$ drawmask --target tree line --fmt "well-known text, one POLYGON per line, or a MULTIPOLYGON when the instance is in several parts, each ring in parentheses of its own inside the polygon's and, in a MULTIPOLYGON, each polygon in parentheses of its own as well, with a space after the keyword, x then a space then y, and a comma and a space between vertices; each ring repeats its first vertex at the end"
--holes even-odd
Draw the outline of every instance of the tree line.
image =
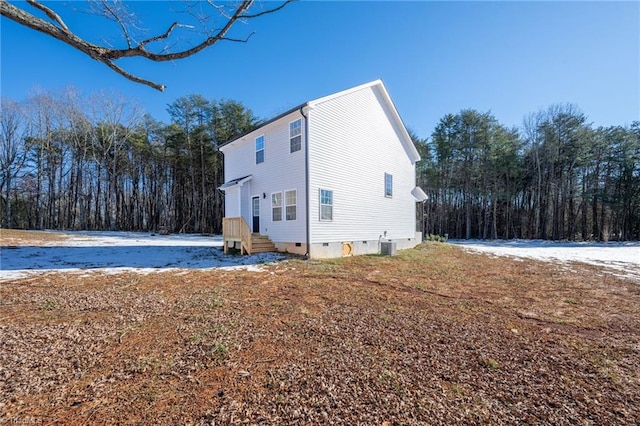
POLYGON ((198 95, 181 97, 168 105, 171 124, 160 123, 123 96, 106 93, 84 96, 72 88, 59 93, 39 92, 21 103, 3 97, 0 115, 1 146, 0 159, 1 224, 8 228, 148 231, 220 233, 223 213, 223 196, 217 189, 223 182, 223 162, 217 145, 254 128, 259 121, 251 111, 238 102, 230 100, 208 100, 198 95))
POLYGON ((418 181, 431 197, 425 204, 425 231, 432 234, 447 235, 451 238, 508 239, 512 238, 562 240, 640 240, 640 121, 627 126, 593 127, 575 104, 555 105, 526 117, 521 128, 506 128, 492 114, 469 110, 443 116, 428 141, 415 138, 423 158, 418 168, 418 181))
MULTIPOLYGON (((167 106, 171 123, 161 123, 142 111, 134 102, 122 96, 105 92, 87 96, 70 87, 62 92, 36 92, 23 102, 2 98, 0 125, 0 225, 10 228, 192 232, 220 234, 224 211, 223 194, 217 189, 223 182, 223 160, 217 146, 257 127, 261 120, 240 102, 229 100, 208 100, 199 95, 182 96, 167 106)), ((468 109, 442 117, 429 139, 411 135, 423 158, 416 169, 418 182, 430 198, 423 204, 425 232, 453 238, 587 240, 640 240, 640 121, 627 126, 593 127, 575 105, 556 105, 526 117, 521 128, 507 128, 491 114, 468 109)))

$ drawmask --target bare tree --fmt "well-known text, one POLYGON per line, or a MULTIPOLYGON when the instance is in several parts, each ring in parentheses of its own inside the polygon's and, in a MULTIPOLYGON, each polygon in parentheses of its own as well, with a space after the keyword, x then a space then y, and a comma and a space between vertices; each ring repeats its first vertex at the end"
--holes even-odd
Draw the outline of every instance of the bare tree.
POLYGON ((58 12, 36 0, 26 0, 40 17, 20 7, 5 0, 0 0, 0 15, 32 29, 44 33, 70 45, 130 80, 163 91, 166 86, 135 76, 117 65, 115 61, 124 58, 139 57, 158 62, 178 60, 191 56, 220 41, 247 42, 253 33, 244 38, 234 38, 229 36, 229 31, 236 22, 243 22, 280 10, 293 0, 285 0, 275 8, 264 8, 263 3, 252 0, 246 0, 216 4, 211 0, 194 2, 185 0, 183 15, 188 23, 182 23, 177 20, 166 26, 166 31, 153 35, 141 30, 135 14, 126 3, 118 0, 98 0, 89 2, 93 11, 106 19, 117 23, 124 40, 124 46, 114 47, 107 44, 96 44, 81 37, 69 27, 58 12), (176 44, 174 33, 178 28, 196 30, 198 37, 187 46, 176 44), (224 21, 220 26, 219 20, 224 21))
POLYGON ((0 155, 0 194, 4 188, 5 197, 4 226, 8 228, 12 227, 11 205, 10 196, 12 188, 12 181, 18 174, 21 170, 26 157, 26 151, 24 148, 24 136, 20 131, 24 130, 23 113, 21 106, 16 102, 3 97, 1 101, 0 114, 0 140, 1 144, 0 155))
POLYGON ((96 160, 102 164, 108 183, 108 188, 106 192, 104 201, 110 230, 115 230, 118 226, 121 204, 118 197, 123 193, 121 181, 125 178, 122 172, 128 159, 127 152, 129 148, 131 137, 143 120, 143 112, 136 104, 129 101, 121 95, 102 92, 91 99, 95 136, 95 143, 98 150, 96 160))

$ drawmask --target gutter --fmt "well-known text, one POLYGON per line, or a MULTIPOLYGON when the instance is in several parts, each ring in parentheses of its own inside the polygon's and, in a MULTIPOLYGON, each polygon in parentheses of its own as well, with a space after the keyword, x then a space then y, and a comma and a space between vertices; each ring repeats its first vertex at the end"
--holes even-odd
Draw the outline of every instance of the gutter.
POLYGON ((305 183, 306 191, 305 189, 306 207, 306 252, 305 257, 310 259, 310 191, 309 168, 309 117, 304 112, 304 108, 309 106, 308 102, 304 104, 299 108, 301 114, 304 118, 305 122, 305 137, 304 141, 305 151, 305 183))

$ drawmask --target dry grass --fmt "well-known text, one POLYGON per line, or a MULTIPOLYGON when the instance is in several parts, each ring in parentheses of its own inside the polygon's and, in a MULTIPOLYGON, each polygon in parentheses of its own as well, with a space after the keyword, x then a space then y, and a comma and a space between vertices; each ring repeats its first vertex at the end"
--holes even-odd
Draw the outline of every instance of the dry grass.
POLYGON ((573 265, 577 272, 547 263, 514 260, 467 253, 451 245, 431 243, 393 257, 365 256, 318 262, 292 260, 269 267, 267 272, 226 271, 78 276, 57 274, 0 284, 0 422, 23 421, 72 424, 158 423, 171 424, 436 424, 636 424, 640 418, 640 286, 600 273, 596 267, 573 265))
POLYGON ((45 231, 31 231, 8 229, 4 229, 0 228, 0 245, 5 246, 30 245, 45 245, 48 243, 59 241, 63 241, 69 238, 67 235, 60 233, 45 231))

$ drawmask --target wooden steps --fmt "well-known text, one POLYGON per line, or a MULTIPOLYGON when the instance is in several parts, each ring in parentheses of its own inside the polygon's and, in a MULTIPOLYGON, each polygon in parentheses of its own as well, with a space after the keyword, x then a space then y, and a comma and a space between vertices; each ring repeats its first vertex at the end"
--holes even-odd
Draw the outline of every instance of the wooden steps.
POLYGON ((235 247, 236 243, 240 243, 240 248, 241 254, 249 254, 269 252, 274 252, 278 250, 268 236, 256 233, 252 233, 250 228, 243 217, 225 217, 223 220, 223 230, 224 252, 226 255, 230 247, 235 247))
POLYGON ((273 252, 277 251, 275 246, 268 236, 254 233, 251 236, 251 254, 269 252, 273 252))

